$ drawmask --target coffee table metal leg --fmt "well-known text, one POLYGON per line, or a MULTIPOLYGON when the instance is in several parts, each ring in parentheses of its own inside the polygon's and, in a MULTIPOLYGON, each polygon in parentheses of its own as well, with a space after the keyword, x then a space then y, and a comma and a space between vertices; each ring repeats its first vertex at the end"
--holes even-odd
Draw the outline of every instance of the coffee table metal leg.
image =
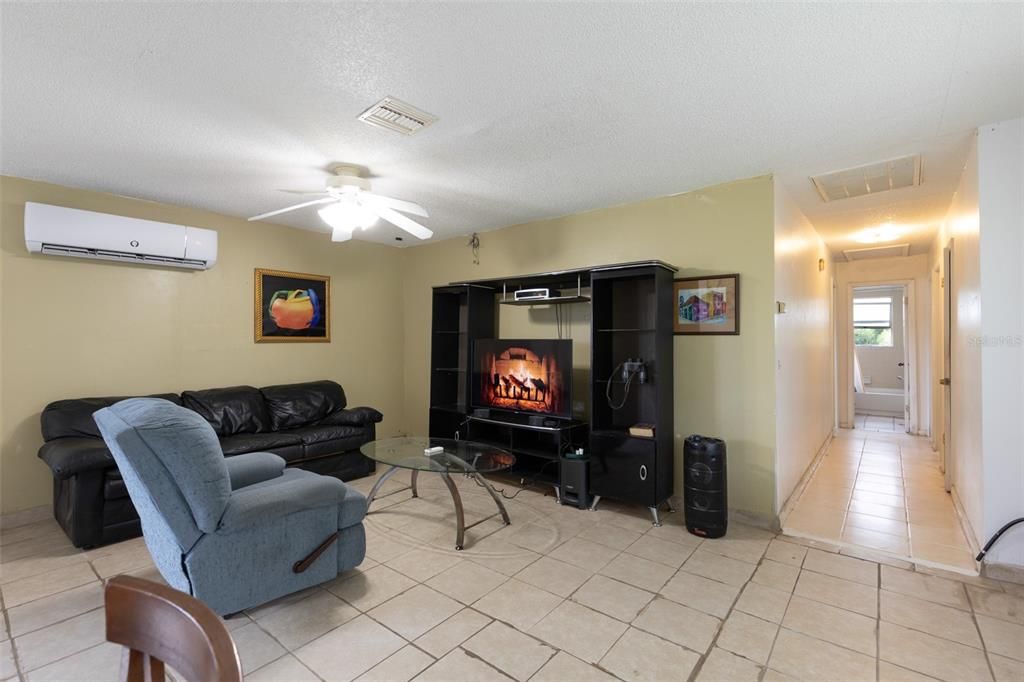
POLYGON ((474 472, 472 475, 479 484, 487 490, 498 508, 505 525, 510 525, 510 518, 502 502, 500 497, 490 484, 478 473, 474 472))
POLYGON ((380 476, 371 489, 367 497, 367 501, 366 505, 368 510, 378 491, 385 481, 393 475, 398 469, 398 467, 392 466, 384 474, 380 476))
POLYGON ((448 473, 442 473, 441 476, 447 487, 453 499, 457 520, 457 533, 455 549, 462 550, 464 545, 465 526, 464 517, 464 513, 461 498, 456 485, 452 480, 448 473))

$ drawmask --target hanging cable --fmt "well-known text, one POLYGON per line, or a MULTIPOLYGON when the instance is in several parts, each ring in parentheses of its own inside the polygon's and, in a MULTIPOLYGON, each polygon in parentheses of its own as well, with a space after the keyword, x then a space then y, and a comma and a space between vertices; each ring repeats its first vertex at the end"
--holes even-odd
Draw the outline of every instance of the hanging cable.
POLYGON ((616 405, 613 401, 611 387, 614 379, 619 372, 623 367, 625 363, 620 363, 615 369, 606 381, 606 389, 605 393, 608 406, 613 410, 619 410, 623 408, 629 396, 630 388, 633 379, 639 372, 639 370, 632 370, 627 373, 624 388, 624 394, 621 402, 616 405))

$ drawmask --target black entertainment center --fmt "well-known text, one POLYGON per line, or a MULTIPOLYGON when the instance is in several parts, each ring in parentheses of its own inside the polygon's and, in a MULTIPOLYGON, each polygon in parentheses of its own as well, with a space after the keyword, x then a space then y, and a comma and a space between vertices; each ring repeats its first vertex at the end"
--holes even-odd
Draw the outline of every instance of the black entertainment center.
POLYGON ((660 261, 645 261, 503 278, 454 283, 433 289, 432 317, 429 434, 433 437, 460 438, 490 443, 511 450, 531 477, 559 484, 558 461, 582 448, 589 461, 589 493, 593 495, 592 510, 603 496, 650 508, 655 525, 660 524, 658 509, 673 492, 673 379, 672 284, 676 268, 660 261), (571 340, 498 338, 498 312, 502 305, 543 306, 587 303, 591 311, 589 385, 575 387, 590 394, 589 422, 572 418, 572 371, 571 340), (630 429, 641 425, 649 435, 633 435, 630 429))

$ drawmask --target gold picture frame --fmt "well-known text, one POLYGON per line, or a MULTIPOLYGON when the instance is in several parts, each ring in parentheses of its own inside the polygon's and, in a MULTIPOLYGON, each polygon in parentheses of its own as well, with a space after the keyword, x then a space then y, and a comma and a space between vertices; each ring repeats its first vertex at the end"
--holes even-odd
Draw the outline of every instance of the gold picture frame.
POLYGON ((330 342, 330 276, 326 276, 261 268, 256 268, 254 272, 254 342, 259 343, 304 343, 330 342))

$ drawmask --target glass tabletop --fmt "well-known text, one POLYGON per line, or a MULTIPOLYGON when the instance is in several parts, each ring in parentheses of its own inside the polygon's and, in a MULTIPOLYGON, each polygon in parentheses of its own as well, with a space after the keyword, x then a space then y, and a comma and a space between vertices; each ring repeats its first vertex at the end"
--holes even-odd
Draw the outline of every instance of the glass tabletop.
POLYGON ((475 472, 483 473, 506 469, 514 465, 516 460, 513 454, 495 446, 469 441, 423 437, 398 437, 373 441, 360 446, 361 453, 372 460, 395 467, 425 471, 454 473, 475 472), (426 455, 424 450, 440 446, 444 450, 436 454, 426 455))

